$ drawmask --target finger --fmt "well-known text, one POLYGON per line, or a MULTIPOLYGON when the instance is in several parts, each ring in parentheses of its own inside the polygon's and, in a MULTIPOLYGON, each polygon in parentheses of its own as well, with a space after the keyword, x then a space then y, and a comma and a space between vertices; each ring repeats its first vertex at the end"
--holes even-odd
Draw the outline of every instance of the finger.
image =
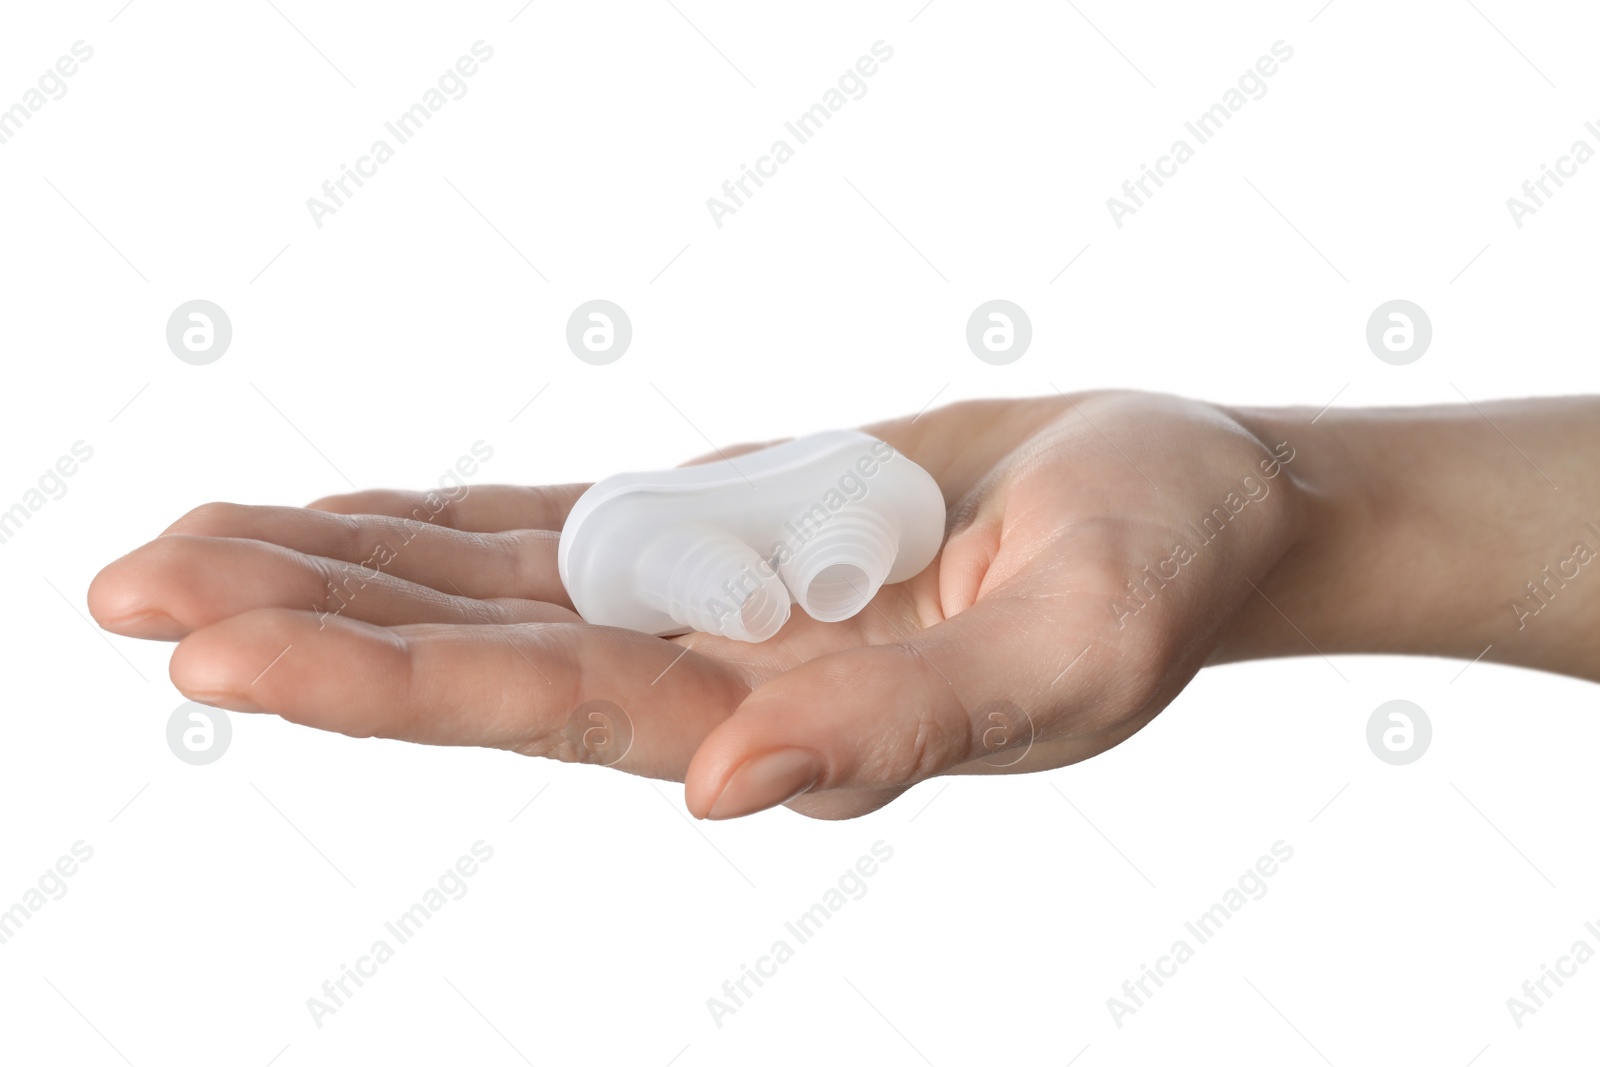
POLYGON ((230 616, 257 608, 282 607, 311 613, 313 621, 344 615, 382 625, 427 622, 494 624, 527 621, 576 621, 576 613, 556 605, 527 600, 504 599, 484 600, 446 593, 369 568, 306 554, 264 541, 172 535, 156 539, 104 568, 91 584, 88 597, 91 613, 103 627, 126 636, 171 640, 230 616))
POLYGON ((576 500, 588 487, 585 483, 530 487, 505 485, 463 486, 424 492, 380 489, 323 497, 307 505, 312 509, 343 514, 371 514, 413 519, 463 531, 494 532, 524 529, 559 530, 576 500))
POLYGON ((1149 699, 1139 689, 1138 670, 1114 672, 1107 667, 1129 664, 1125 649, 1101 637, 1103 600, 1094 596, 1029 597, 1024 576, 953 617, 889 643, 849 650, 817 658, 760 686, 706 741, 691 764, 686 790, 687 805, 696 817, 729 818, 831 790, 895 790, 974 761, 988 760, 998 769, 1038 769, 1027 758, 1035 741, 1056 739, 1063 731, 1087 755, 1111 746, 1105 730, 1123 728, 1125 706, 1149 699))
POLYGON ((681 463, 678 467, 689 467, 703 465, 708 463, 729 460, 792 440, 786 437, 762 442, 747 442, 716 449, 712 452, 699 455, 681 463))
POLYGON ((543 601, 573 607, 560 580, 557 565, 558 534, 549 530, 521 529, 500 533, 467 532, 425 523, 411 518, 369 514, 341 514, 301 508, 210 503, 190 511, 164 532, 205 537, 254 539, 287 547, 305 554, 357 564, 439 590, 477 598, 505 597, 543 601))
POLYGON ((303 725, 359 737, 384 737, 429 744, 489 746, 574 762, 604 763, 641 775, 680 780, 698 742, 748 693, 748 682, 716 662, 659 639, 620 629, 562 624, 473 627, 434 625, 386 629, 348 618, 333 618, 324 628, 305 613, 266 608, 235 616, 190 634, 176 649, 169 669, 174 684, 189 698, 237 711, 266 711, 303 725))

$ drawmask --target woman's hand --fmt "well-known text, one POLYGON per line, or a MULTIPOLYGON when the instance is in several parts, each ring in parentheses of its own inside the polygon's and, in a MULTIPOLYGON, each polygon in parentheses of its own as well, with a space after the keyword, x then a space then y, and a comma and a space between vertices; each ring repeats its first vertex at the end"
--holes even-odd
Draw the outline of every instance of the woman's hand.
POLYGON ((1296 480, 1294 440, 1265 440, 1221 408, 1162 395, 1107 393, 1053 399, 969 402, 865 428, 926 468, 941 485, 950 511, 946 541, 937 560, 911 581, 885 588, 850 621, 821 625, 797 610, 775 639, 750 645, 702 633, 667 639, 582 622, 556 576, 557 533, 583 486, 474 488, 450 502, 440 493, 363 492, 324 499, 305 509, 209 504, 190 512, 158 538, 104 568, 89 590, 90 609, 103 627, 123 635, 178 641, 169 673, 187 697, 240 712, 266 711, 320 729, 428 743, 490 746, 687 782, 687 806, 697 817, 730 818, 784 803, 809 816, 840 819, 869 812, 934 774, 1035 771, 1079 761, 1112 747, 1148 723, 1211 656, 1246 654, 1220 645, 1308 525, 1305 495, 1296 480))

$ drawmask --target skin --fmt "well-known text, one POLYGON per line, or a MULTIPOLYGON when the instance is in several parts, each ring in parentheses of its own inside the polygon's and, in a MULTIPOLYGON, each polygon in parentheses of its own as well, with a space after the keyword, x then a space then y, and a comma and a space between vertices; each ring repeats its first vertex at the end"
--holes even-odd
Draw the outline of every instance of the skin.
POLYGON ((967 402, 866 427, 934 475, 950 508, 946 541, 936 562, 844 623, 819 624, 797 611, 773 640, 749 645, 702 633, 666 639, 581 622, 555 573, 558 529, 584 486, 478 486, 452 500, 384 489, 325 498, 304 509, 208 503, 102 571, 91 586, 88 605, 102 627, 122 635, 178 642, 169 672, 189 699, 356 736, 499 748, 685 782, 687 806, 696 817, 730 818, 782 804, 813 818, 849 818, 877 809, 923 779, 946 773, 1019 773, 1063 766, 1106 751, 1146 725, 1205 664, 1271 656, 1387 652, 1485 659, 1600 680, 1600 563, 1571 563, 1577 542, 1600 550, 1600 400, 1583 398, 1388 410, 1234 409, 1151 393, 1113 392, 1037 399, 967 402), (1213 514, 1210 540, 1195 528, 1213 514))

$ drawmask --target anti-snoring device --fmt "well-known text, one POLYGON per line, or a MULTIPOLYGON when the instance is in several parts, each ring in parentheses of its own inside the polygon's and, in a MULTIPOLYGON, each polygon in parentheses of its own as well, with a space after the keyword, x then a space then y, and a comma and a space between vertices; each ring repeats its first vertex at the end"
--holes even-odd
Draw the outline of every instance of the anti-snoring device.
POLYGON ((562 530, 558 550, 559 575, 578 612, 588 622, 667 636, 695 630, 756 643, 773 637, 789 618, 791 601, 818 622, 840 622, 860 612, 882 585, 905 581, 923 570, 936 556, 944 534, 945 510, 942 492, 927 472, 883 441, 857 431, 827 431, 726 460, 664 471, 616 474, 592 485, 576 502, 562 530))

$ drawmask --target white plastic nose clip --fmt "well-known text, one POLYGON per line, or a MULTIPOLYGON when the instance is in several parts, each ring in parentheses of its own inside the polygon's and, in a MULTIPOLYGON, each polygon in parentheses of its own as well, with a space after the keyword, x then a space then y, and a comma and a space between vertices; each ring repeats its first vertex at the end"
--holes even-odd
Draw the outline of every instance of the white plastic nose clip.
POLYGON ((885 442, 856 431, 830 431, 804 437, 729 460, 657 472, 618 474, 596 483, 577 500, 562 530, 558 551, 559 576, 578 611, 589 623, 623 627, 662 636, 697 630, 751 643, 776 635, 789 616, 791 600, 818 622, 840 622, 860 612, 882 585, 903 581, 922 571, 936 555, 944 533, 945 511, 941 490, 927 472, 885 442))

